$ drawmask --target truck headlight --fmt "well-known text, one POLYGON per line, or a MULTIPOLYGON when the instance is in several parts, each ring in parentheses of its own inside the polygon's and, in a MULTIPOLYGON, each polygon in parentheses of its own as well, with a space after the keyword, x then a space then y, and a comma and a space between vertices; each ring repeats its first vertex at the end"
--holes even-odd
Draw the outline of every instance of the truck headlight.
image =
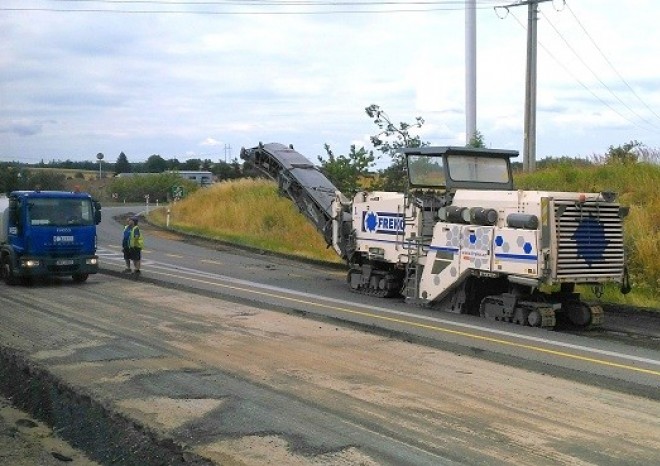
POLYGON ((21 260, 22 266, 24 268, 33 268, 38 267, 40 266, 40 262, 39 260, 31 259, 21 260))
POLYGON ((86 264, 89 265, 97 265, 98 263, 98 259, 96 258, 90 258, 86 259, 86 264))

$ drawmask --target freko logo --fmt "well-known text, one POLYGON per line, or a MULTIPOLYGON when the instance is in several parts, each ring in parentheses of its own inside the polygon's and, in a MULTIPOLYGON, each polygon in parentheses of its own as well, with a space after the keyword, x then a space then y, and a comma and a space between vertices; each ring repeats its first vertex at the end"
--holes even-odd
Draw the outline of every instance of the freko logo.
POLYGON ((372 233, 391 234, 399 234, 403 233, 405 225, 403 214, 397 213, 366 211, 363 214, 363 221, 362 223, 363 231, 372 233))

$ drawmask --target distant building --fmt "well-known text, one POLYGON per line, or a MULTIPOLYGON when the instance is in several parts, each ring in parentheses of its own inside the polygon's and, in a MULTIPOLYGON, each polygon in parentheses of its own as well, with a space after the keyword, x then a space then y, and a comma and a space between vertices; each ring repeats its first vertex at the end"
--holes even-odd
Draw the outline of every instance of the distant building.
POLYGON ((172 173, 177 173, 181 178, 193 181, 200 185, 202 187, 210 186, 213 182, 213 176, 212 172, 208 171, 172 171, 172 173))
POLYGON ((158 175, 158 173, 152 173, 132 172, 126 172, 122 173, 119 173, 114 176, 122 178, 138 176, 153 175, 158 175))

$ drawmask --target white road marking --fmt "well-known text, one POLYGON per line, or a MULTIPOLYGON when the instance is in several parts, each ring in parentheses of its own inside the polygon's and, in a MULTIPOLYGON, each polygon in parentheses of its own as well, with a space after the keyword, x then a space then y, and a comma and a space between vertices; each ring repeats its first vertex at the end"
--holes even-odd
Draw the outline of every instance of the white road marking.
MULTIPOLYGON (((417 315, 406 312, 353 302, 335 298, 320 296, 316 293, 308 293, 231 277, 225 275, 188 268, 177 265, 154 261, 142 262, 146 265, 150 265, 154 269, 170 272, 177 271, 194 276, 220 280, 237 285, 245 286, 247 292, 251 289, 260 289, 316 300, 320 298, 329 303, 363 309, 401 317, 412 318, 424 321, 494 334, 553 346, 602 355, 659 366, 660 360, 641 357, 564 342, 502 330, 486 328, 478 325, 451 321, 443 318, 417 315)), ((115 255, 117 262, 123 265, 123 257, 115 255)), ((114 257, 108 257, 111 261, 114 257)))

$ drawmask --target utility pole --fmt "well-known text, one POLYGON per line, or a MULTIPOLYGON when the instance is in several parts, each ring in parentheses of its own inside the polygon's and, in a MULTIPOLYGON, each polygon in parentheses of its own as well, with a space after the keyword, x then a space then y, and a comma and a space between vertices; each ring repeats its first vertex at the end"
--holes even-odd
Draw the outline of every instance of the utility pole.
POLYGON ((502 7, 506 9, 517 6, 528 5, 527 50, 526 85, 524 123, 523 162, 523 168, 525 172, 530 172, 535 171, 536 165, 536 108, 537 86, 537 34, 538 12, 538 4, 552 0, 521 0, 517 3, 508 5, 502 7))
POLYGON ((476 35, 476 0, 465 0, 465 51, 466 79, 465 83, 466 101, 466 145, 470 144, 476 135, 476 35))
POLYGON ((225 163, 227 163, 228 155, 228 153, 231 158, 231 147, 229 144, 225 144, 224 147, 224 153, 225 163))

